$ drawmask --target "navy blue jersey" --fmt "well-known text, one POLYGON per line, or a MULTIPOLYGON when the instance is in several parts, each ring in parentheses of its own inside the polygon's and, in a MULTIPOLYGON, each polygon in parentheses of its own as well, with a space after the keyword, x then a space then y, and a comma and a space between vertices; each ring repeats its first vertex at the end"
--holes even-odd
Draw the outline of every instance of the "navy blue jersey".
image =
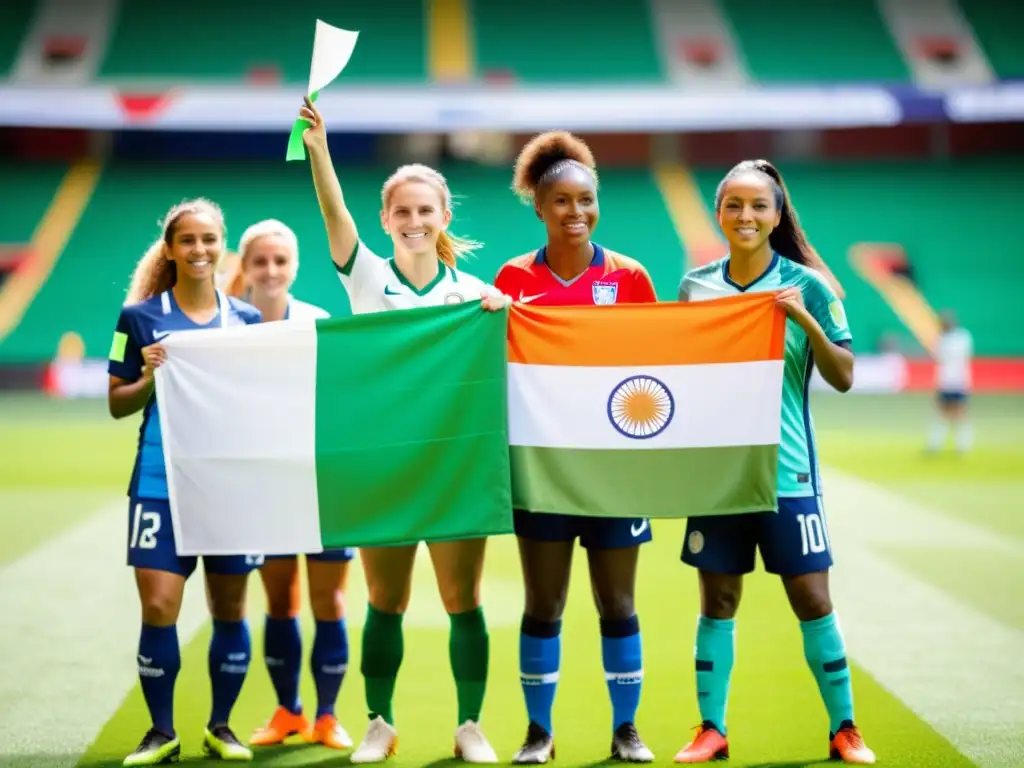
MULTIPOLYGON (((201 325, 194 322, 178 307, 171 290, 136 304, 123 307, 118 319, 108 363, 109 374, 130 382, 136 381, 141 377, 144 363, 140 349, 160 341, 173 332, 225 327, 235 325, 260 323, 261 314, 252 306, 218 291, 218 312, 208 324, 201 325)), ((128 492, 131 497, 162 500, 169 498, 160 424, 154 393, 145 406, 139 432, 138 447, 128 492)))

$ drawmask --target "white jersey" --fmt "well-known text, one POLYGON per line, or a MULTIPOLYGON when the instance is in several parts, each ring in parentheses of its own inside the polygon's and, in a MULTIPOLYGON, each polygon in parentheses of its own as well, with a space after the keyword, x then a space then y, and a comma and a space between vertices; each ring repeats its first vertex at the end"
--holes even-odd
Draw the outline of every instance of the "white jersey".
POLYGON ((936 351, 937 366, 936 375, 936 388, 942 392, 968 392, 972 385, 971 365, 973 354, 973 337, 965 328, 956 328, 940 335, 936 351))
POLYGON ((339 277, 349 296, 353 314, 358 314, 450 304, 478 300, 488 295, 497 294, 497 290, 475 277, 441 263, 437 277, 421 290, 414 288, 399 271, 393 259, 384 259, 373 252, 360 240, 355 251, 344 268, 337 268, 339 277))
POLYGON ((287 311, 284 318, 285 320, 318 319, 329 318, 330 314, 325 310, 315 305, 301 301, 289 295, 287 311))

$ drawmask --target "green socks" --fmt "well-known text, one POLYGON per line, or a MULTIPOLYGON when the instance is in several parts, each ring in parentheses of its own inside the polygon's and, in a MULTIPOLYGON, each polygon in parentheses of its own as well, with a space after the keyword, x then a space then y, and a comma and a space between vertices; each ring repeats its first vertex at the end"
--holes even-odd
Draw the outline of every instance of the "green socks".
MULTIPOLYGON (((394 725, 393 704, 394 688, 404 651, 401 614, 382 613, 369 604, 362 636, 362 652, 361 671, 364 678, 366 702, 370 719, 380 715, 389 725, 394 725)), ((489 639, 482 607, 471 611, 450 615, 451 629, 449 647, 451 665, 457 689, 459 725, 468 720, 479 722, 485 692, 489 659, 489 639)))
POLYGON ((482 606, 467 612, 449 615, 451 626, 449 648, 451 665, 456 684, 458 704, 458 721, 460 725, 468 720, 479 722, 485 692, 489 659, 489 640, 482 606))
POLYGON ((844 641, 834 612, 819 619, 800 623, 803 639, 805 657, 816 680, 830 719, 830 729, 833 734, 837 732, 844 721, 853 721, 853 694, 844 641))
POLYGON ((402 629, 403 614, 382 613, 369 604, 362 636, 362 650, 361 671, 364 678, 366 702, 370 719, 380 716, 390 725, 394 725, 392 704, 396 678, 403 658, 404 648, 402 629))

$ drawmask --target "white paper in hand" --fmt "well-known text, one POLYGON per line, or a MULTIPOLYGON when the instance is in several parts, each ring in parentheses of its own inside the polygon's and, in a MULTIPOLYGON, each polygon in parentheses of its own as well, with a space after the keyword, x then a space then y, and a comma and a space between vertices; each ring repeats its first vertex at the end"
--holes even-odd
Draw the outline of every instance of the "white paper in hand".
POLYGON ((313 51, 307 95, 310 95, 326 86, 339 76, 349 61, 356 45, 359 33, 335 27, 318 19, 316 24, 313 51))

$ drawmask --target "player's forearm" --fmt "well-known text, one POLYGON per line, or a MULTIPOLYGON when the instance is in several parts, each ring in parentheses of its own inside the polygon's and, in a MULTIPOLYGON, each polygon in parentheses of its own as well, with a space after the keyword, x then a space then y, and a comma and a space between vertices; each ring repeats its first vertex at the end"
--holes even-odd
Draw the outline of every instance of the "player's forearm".
POLYGON ((154 388, 154 382, 152 377, 144 377, 135 382, 119 385, 110 389, 108 396, 108 407, 113 418, 118 419, 134 414, 143 409, 151 396, 154 388))
POLYGON ((840 392, 847 392, 852 388, 854 377, 854 357, 853 352, 830 341, 819 324, 808 313, 806 322, 801 324, 807 334, 816 365, 824 380, 835 389, 840 392))
POLYGON ((337 175, 333 166, 327 145, 310 147, 309 155, 314 185, 323 218, 326 226, 332 258, 340 266, 344 266, 350 256, 358 237, 354 220, 345 204, 342 189, 337 175))

